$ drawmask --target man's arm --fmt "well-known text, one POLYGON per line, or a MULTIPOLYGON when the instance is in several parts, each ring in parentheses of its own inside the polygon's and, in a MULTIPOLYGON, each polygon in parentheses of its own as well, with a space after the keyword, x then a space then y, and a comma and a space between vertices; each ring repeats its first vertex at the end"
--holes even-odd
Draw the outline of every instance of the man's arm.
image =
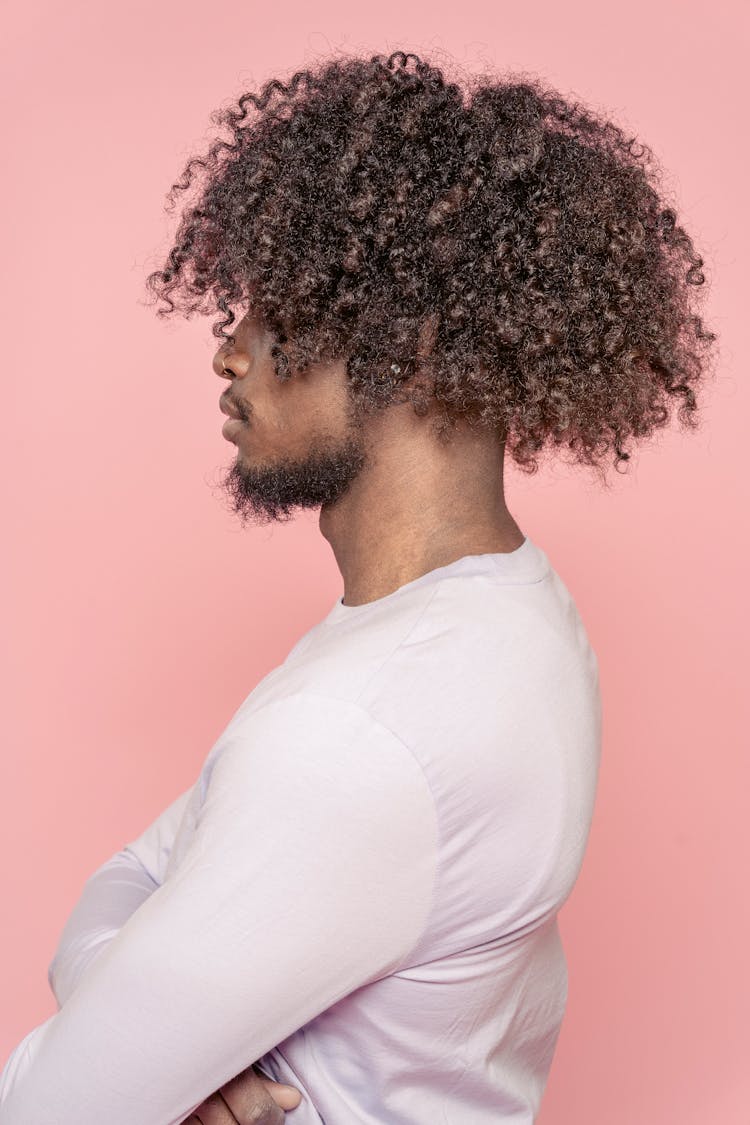
POLYGON ((130 917, 161 884, 180 821, 192 791, 191 786, 174 801, 133 841, 126 845, 92 873, 85 883, 81 894, 65 924, 47 974, 50 987, 60 1009, 74 991, 83 974, 130 917))
POLYGON ((428 782, 408 747, 357 704, 304 692, 275 700, 243 716, 204 770, 205 790, 192 837, 178 865, 122 927, 90 967, 63 1008, 28 1034, 11 1056, 0 1078, 0 1125, 179 1125, 209 1096, 276 1045, 351 992, 398 969, 418 941, 428 917, 437 867, 437 816, 428 782))

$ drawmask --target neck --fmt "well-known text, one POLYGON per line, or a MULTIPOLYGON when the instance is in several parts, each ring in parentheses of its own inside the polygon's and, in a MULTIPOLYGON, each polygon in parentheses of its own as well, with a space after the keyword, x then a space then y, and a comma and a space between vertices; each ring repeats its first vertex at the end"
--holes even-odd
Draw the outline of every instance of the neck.
POLYGON ((388 412, 368 438, 368 463, 347 492, 334 506, 321 508, 319 527, 331 546, 344 581, 344 604, 357 605, 383 597, 422 574, 467 555, 511 551, 520 546, 525 537, 506 505, 503 490, 503 447, 496 435, 459 429, 447 446, 440 445, 424 426, 414 425, 406 413, 388 412))

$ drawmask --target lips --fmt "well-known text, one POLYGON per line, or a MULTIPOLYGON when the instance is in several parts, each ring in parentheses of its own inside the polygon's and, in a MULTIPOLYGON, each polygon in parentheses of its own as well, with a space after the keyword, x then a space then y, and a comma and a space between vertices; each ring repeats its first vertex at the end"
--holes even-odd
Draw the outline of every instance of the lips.
POLYGON ((246 430, 246 423, 237 418, 231 417, 223 424, 222 431, 223 437, 229 440, 233 440, 246 430))
POLYGON ((235 407, 226 399, 221 398, 219 403, 219 407, 221 412, 231 418, 241 420, 241 416, 235 407))

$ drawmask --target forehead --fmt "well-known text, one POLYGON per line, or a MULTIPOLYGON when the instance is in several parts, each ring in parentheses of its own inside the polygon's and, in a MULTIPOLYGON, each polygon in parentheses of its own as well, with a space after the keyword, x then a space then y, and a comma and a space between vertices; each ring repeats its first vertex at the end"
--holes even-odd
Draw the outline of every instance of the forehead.
POLYGON ((243 339, 248 340, 262 339, 273 334, 270 330, 264 323, 258 313, 253 308, 249 308, 245 313, 238 321, 234 328, 234 336, 240 335, 243 339))
POLYGON ((241 332, 246 334, 257 328, 256 319, 252 312, 248 311, 238 319, 233 329, 228 329, 236 334, 241 332))
POLYGON ((227 328, 227 336, 220 346, 220 350, 233 347, 245 349, 262 335, 262 330, 256 318, 251 313, 247 313, 233 325, 227 328), (230 340, 234 341, 233 345, 230 340))

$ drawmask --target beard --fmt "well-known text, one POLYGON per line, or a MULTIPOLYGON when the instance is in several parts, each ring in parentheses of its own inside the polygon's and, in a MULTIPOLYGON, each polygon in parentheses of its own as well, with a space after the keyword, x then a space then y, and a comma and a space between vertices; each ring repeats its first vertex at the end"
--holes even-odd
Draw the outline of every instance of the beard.
POLYGON ((237 459, 221 479, 220 486, 230 503, 231 512, 239 516, 242 526, 252 523, 260 525, 291 520, 297 511, 335 504, 344 494, 366 465, 367 459, 361 435, 354 430, 345 437, 336 439, 332 437, 316 438, 310 444, 304 456, 295 458, 287 457, 268 463, 255 464, 243 459, 239 449, 237 459))

